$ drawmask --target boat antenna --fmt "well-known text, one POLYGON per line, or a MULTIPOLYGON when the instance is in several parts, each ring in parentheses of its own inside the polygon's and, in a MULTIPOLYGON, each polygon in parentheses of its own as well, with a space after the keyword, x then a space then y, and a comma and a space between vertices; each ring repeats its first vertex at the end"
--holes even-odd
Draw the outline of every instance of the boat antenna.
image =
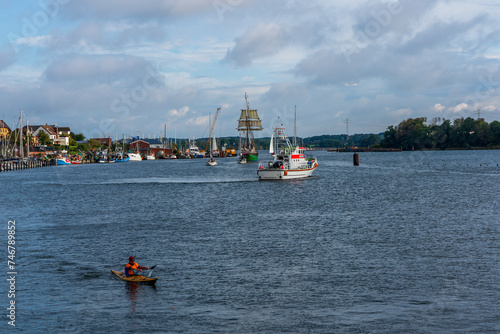
POLYGON ((297 131, 296 126, 296 106, 295 104, 295 109, 294 124, 294 134, 293 145, 296 146, 297 146, 296 133, 297 132, 296 129, 297 131))

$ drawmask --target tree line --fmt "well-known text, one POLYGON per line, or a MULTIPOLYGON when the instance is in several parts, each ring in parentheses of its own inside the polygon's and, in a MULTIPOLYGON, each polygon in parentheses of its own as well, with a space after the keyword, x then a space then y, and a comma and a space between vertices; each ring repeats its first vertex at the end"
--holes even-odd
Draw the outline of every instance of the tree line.
POLYGON ((421 117, 419 118, 410 118, 401 122, 396 126, 389 126, 385 132, 384 137, 380 144, 383 148, 402 148, 403 150, 420 149, 439 149, 462 148, 488 148, 500 146, 500 122, 496 121, 489 123, 482 118, 474 119, 470 117, 465 118, 458 118, 453 121, 447 119, 435 118, 427 125, 427 118, 421 117))

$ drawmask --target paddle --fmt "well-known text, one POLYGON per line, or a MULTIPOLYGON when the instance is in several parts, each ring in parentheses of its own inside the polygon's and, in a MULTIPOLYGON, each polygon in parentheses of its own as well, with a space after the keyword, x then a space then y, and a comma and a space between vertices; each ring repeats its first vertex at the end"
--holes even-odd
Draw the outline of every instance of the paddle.
POLYGON ((154 269, 157 265, 153 265, 155 266, 150 267, 148 276, 146 276, 150 278, 154 269))

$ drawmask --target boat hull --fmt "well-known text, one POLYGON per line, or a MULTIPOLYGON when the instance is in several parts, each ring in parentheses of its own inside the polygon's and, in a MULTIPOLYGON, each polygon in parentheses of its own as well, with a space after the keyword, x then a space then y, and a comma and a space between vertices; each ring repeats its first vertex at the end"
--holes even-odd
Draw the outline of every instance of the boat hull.
POLYGON ((258 161, 258 157, 259 157, 258 153, 253 153, 243 152, 241 155, 248 161, 258 161))
POLYGON ((142 161, 142 158, 140 154, 136 153, 128 153, 129 161, 142 161))
POLYGON ((294 179, 310 177, 317 166, 315 163, 314 167, 305 169, 299 169, 291 170, 271 168, 260 169, 256 172, 260 180, 279 180, 294 179))
POLYGON ((71 163, 69 159, 65 158, 60 158, 56 159, 56 164, 59 165, 71 165, 71 163))
POLYGON ((122 272, 111 269, 110 270, 111 272, 121 279, 128 282, 133 282, 149 284, 155 284, 158 279, 159 278, 151 278, 139 275, 132 276, 128 276, 128 277, 122 272))

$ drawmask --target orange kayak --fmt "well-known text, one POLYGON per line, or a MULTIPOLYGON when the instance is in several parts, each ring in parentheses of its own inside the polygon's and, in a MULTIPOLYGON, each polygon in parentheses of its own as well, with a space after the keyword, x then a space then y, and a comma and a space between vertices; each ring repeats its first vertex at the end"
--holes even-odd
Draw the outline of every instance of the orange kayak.
POLYGON ((123 272, 110 269, 110 271, 121 279, 128 282, 137 282, 142 283, 155 284, 158 279, 157 277, 153 278, 151 278, 144 276, 139 275, 131 276, 125 276, 123 272))

